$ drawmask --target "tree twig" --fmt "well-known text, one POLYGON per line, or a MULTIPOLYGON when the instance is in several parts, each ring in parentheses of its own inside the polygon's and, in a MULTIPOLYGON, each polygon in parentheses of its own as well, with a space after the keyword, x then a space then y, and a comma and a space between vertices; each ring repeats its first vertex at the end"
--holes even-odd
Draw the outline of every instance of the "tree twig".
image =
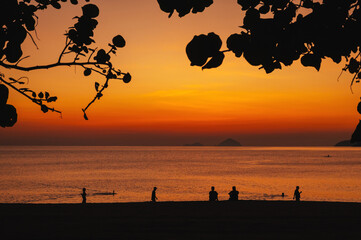
POLYGON ((95 102, 97 98, 99 99, 102 95, 102 93, 105 89, 106 88, 108 87, 108 83, 110 79, 111 78, 107 78, 105 83, 101 89, 102 90, 98 91, 96 95, 90 103, 83 109, 82 109, 85 115, 86 110, 95 102))
POLYGON ((60 63, 61 59, 64 54, 64 53, 68 47, 71 43, 72 42, 71 39, 68 43, 68 36, 66 39, 66 43, 64 48, 61 53, 58 60, 58 63, 60 63))
MULTIPOLYGON (((21 91, 10 83, 3 79, 3 77, 0 77, 0 81, 1 81, 5 84, 13 89, 24 96, 29 99, 36 104, 40 106, 43 106, 42 102, 37 100, 33 98, 21 91)), ((46 106, 48 109, 49 110, 53 112, 58 112, 56 113, 62 114, 62 112, 53 108, 50 108, 46 106)))

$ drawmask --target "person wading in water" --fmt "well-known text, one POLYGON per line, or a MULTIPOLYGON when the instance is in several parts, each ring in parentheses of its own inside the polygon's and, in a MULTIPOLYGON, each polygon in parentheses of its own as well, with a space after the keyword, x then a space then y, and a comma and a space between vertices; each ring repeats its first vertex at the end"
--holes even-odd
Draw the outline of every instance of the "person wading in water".
POLYGON ((295 199, 296 202, 299 202, 300 200, 300 194, 303 192, 301 191, 300 193, 299 189, 299 186, 296 186, 296 190, 295 188, 293 199, 295 199))

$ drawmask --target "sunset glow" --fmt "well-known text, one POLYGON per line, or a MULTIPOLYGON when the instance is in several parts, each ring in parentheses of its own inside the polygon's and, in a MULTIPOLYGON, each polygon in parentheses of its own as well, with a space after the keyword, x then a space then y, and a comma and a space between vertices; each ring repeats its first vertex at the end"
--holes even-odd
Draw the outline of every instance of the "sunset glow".
MULTIPOLYGON (((54 106, 63 111, 63 119, 56 113, 43 114, 37 106, 15 92, 10 92, 9 102, 18 108, 18 123, 12 128, 1 130, 0 144, 121 145, 179 145, 199 141, 208 145, 213 145, 226 138, 231 137, 240 141, 242 145, 333 145, 339 141, 349 139, 358 121, 356 106, 359 101, 360 89, 356 84, 353 95, 348 87, 352 76, 346 73, 337 81, 344 63, 338 65, 328 61, 324 62, 319 73, 314 68, 304 68, 299 62, 270 74, 251 66, 242 58, 236 58, 232 53, 228 53, 221 68, 203 71, 196 67, 191 67, 185 53, 185 47, 194 35, 211 32, 221 35, 225 47, 226 37, 238 31, 241 24, 240 9, 235 0, 217 1, 203 13, 179 18, 175 16, 169 19, 159 8, 156 1, 143 0, 135 1, 108 1, 92 0, 100 9, 99 24, 95 32, 95 39, 98 45, 105 47, 115 34, 121 34, 126 40, 127 44, 125 48, 119 50, 114 60, 121 70, 132 73, 133 81, 128 84, 112 81, 103 98, 92 106, 88 113, 89 121, 85 121, 81 111, 95 94, 94 82, 103 80, 94 74, 89 77, 84 77, 81 68, 60 67, 52 70, 44 70, 27 73, 8 70, 4 72, 7 77, 29 76, 29 87, 41 91, 48 91, 60 98, 54 106)), ((49 10, 39 15, 37 50, 33 43, 28 39, 23 53, 32 57, 22 61, 20 65, 28 66, 55 62, 64 44, 64 34, 66 29, 74 23, 73 17, 80 14, 81 7, 66 4, 61 11, 49 10)))

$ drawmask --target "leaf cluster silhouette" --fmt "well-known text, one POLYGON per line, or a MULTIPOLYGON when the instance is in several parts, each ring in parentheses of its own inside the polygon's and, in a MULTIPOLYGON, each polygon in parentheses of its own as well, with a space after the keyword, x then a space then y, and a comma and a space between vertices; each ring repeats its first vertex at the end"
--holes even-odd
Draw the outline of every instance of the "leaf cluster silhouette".
MULTIPOLYGON (((240 32, 229 36, 226 42, 226 49, 222 51, 219 45, 219 37, 216 33, 203 34, 194 37, 187 46, 186 51, 192 66, 200 66, 204 68, 217 68, 223 63, 223 52, 233 52, 236 57, 243 57, 250 64, 261 68, 270 73, 285 66, 292 65, 295 61, 300 59, 302 65, 319 70, 324 59, 331 58, 334 62, 340 63, 344 57, 348 63, 344 69, 355 75, 353 79, 357 81, 361 78, 360 69, 360 47, 361 41, 357 33, 361 26, 361 15, 360 2, 356 0, 325 0, 321 1, 307 0, 292 1, 288 0, 238 0, 241 10, 245 12, 240 32)), ((178 6, 177 11, 188 14, 189 7, 182 8, 178 6)), ((166 12, 164 8, 161 4, 161 9, 166 12)), ((180 14, 181 18, 186 14, 180 14)))
MULTIPOLYGON (((96 94, 92 101, 83 109, 85 119, 88 120, 86 111, 95 101, 103 96, 103 92, 108 86, 109 80, 121 80, 125 83, 131 82, 131 75, 114 67, 111 61, 112 55, 116 54, 118 49, 125 47, 126 43, 124 39, 121 35, 116 35, 108 45, 109 49, 98 49, 94 44, 94 31, 98 24, 97 18, 100 13, 99 9, 96 5, 89 3, 89 0, 85 0, 86 4, 82 6, 82 16, 74 17, 77 21, 73 26, 69 28, 65 35, 66 41, 64 48, 61 52, 56 62, 45 65, 21 66, 19 63, 30 56, 23 57, 22 44, 28 36, 37 47, 33 34, 36 30, 37 23, 39 20, 36 13, 47 9, 50 7, 61 10, 62 4, 69 2, 74 5, 79 4, 78 0, 12 0, 8 0, 0 4, 0 66, 9 69, 13 69, 21 71, 32 71, 42 69, 49 69, 61 66, 79 66, 84 68, 84 76, 89 76, 94 72, 106 79, 102 85, 96 82, 96 94), (71 61, 64 61, 63 57, 70 54, 71 61)), ((57 96, 51 96, 48 91, 40 92, 18 86, 26 83, 21 80, 28 78, 24 77, 17 80, 11 77, 7 77, 2 73, 0 73, 0 92, 0 126, 5 127, 11 127, 17 122, 17 112, 14 106, 7 104, 9 93, 9 87, 40 106, 41 111, 45 113, 49 111, 57 112, 61 114, 61 112, 47 105, 57 100, 57 96)))
POLYGON ((213 0, 157 0, 159 5, 162 10, 163 11, 169 14, 169 18, 173 15, 174 11, 178 12, 179 17, 182 17, 186 15, 191 12, 194 13, 202 12, 213 3, 213 0))

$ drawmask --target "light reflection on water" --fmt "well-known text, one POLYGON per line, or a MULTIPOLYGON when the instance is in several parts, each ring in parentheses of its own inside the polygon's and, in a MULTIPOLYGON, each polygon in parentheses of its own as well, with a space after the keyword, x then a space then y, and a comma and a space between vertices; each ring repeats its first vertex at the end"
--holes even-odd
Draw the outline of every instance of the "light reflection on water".
POLYGON ((9 147, 1 146, 0 151, 0 202, 41 203, 70 203, 81 202, 81 189, 85 186, 88 190, 88 202, 120 202, 149 201, 153 186, 158 186, 157 194, 160 201, 174 201, 207 200, 210 187, 215 186, 221 200, 226 200, 232 186, 236 186, 240 193, 240 199, 292 200, 293 191, 296 185, 300 186, 302 193, 302 200, 333 201, 352 201, 361 202, 361 153, 358 148, 336 147, 9 147), (114 191, 116 195, 103 195, 114 191), (280 196, 284 191, 285 199, 280 196))

